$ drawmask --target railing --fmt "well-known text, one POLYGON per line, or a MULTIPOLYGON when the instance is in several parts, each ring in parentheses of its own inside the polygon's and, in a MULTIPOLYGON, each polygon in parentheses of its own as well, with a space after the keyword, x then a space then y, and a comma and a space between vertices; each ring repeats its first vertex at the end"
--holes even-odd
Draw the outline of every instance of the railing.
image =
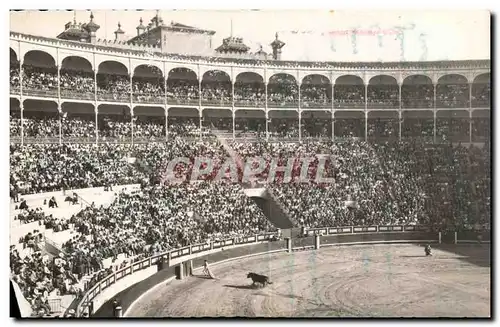
POLYGON ((268 100, 268 107, 271 108, 298 108, 298 100, 286 101, 278 101, 268 100))
POLYGON ((492 105, 491 104, 490 100, 472 100, 472 107, 475 108, 488 108, 492 105))
MULTIPOLYGON (((335 109, 373 109, 399 109, 398 101, 382 99, 369 99, 367 104, 364 100, 349 100, 335 99, 334 104, 335 109)), ((417 99, 411 100, 403 97, 401 105, 403 109, 434 109, 434 102, 432 99, 417 99)), ((98 101, 103 101, 129 103, 131 96, 129 92, 119 93, 112 93, 100 90, 97 95, 98 101)), ((57 88, 51 87, 47 90, 36 89, 31 86, 25 86, 23 89, 23 95, 27 96, 57 98, 58 95, 57 88)), ((436 105, 437 109, 469 109, 469 99, 457 100, 444 100, 436 99, 436 105)), ((91 101, 95 101, 95 94, 92 92, 76 92, 72 89, 61 88, 61 98, 66 99, 73 99, 91 101)), ((165 104, 165 95, 136 94, 132 94, 133 102, 144 104, 165 104)), ((168 94, 167 99, 168 104, 177 105, 186 105, 199 106, 199 101, 198 96, 190 98, 174 97, 168 94)), ((325 101, 310 101, 301 99, 301 105, 302 109, 331 109, 332 105, 331 100, 325 101)), ((239 98, 234 100, 235 107, 246 107, 265 108, 265 100, 248 100, 239 98)), ((202 105, 226 107, 232 106, 232 98, 208 99, 202 99, 202 105)), ((268 108, 298 108, 298 100, 286 101, 282 101, 268 100, 268 108)), ((472 100, 472 108, 488 108, 492 105, 489 100, 472 100)), ((10 95, 20 95, 20 88, 16 86, 10 86, 10 95)))
POLYGON ((52 299, 48 299, 48 304, 50 308, 50 312, 53 313, 58 313, 62 312, 63 307, 62 309, 61 302, 62 302, 61 298, 50 298, 52 299))
POLYGON ((12 86, 11 84, 10 89, 10 94, 15 95, 21 94, 20 93, 20 87, 18 86, 12 86))
POLYGON ((202 105, 212 106, 219 107, 230 107, 232 106, 232 102, 231 100, 226 98, 216 99, 208 99, 202 98, 202 102, 201 100, 202 105))
MULTIPOLYGON (((242 245, 250 245, 256 243, 269 241, 275 233, 265 233, 265 234, 243 237, 237 237, 220 241, 216 241, 208 243, 192 245, 158 254, 131 264, 125 268, 121 269, 99 281, 84 294, 77 306, 76 314, 79 318, 87 310, 89 303, 95 299, 101 292, 123 278, 136 272, 152 266, 158 263, 160 259, 164 260, 167 259, 169 263, 173 259, 177 259, 194 254, 201 254, 207 251, 229 246, 242 245)), ((323 235, 343 235, 347 234, 378 233, 396 233, 417 232, 426 233, 436 231, 439 229, 422 225, 380 225, 378 226, 358 226, 336 227, 305 228, 304 232, 306 236, 323 235)), ((478 232, 476 231, 488 232, 484 230, 470 230, 470 231, 478 232)), ((456 238, 457 232, 455 232, 455 243, 459 243, 456 238)))
POLYGON ((105 93, 107 94, 100 93, 102 94, 97 94, 97 99, 101 101, 120 102, 129 103, 130 101, 130 95, 129 93, 123 94, 117 94, 105 93))
POLYGON ((23 87, 23 95, 28 96, 41 97, 45 97, 56 98, 58 93, 57 88, 52 88, 48 90, 34 89, 27 87, 23 87))
POLYGON ((82 100, 93 101, 95 100, 95 96, 94 92, 79 92, 72 89, 67 89, 61 88, 61 98, 66 99, 73 99, 82 100))
MULTIPOLYGON (((304 228, 305 235, 309 236, 320 235, 336 235, 345 234, 368 233, 376 233, 399 232, 429 232, 436 231, 440 230, 440 228, 423 225, 374 225, 370 226, 355 226, 333 227, 304 228)), ((473 229, 471 228, 464 230, 469 232, 472 231, 480 231, 484 232, 484 229, 473 229)))
POLYGON ((305 230, 306 236, 312 236, 317 234, 326 235, 351 234, 360 233, 400 232, 428 232, 432 231, 432 228, 428 226, 418 225, 394 225, 380 226, 358 226, 336 227, 329 227, 309 228, 305 230))
POLYGON ((334 106, 335 109, 365 109, 365 104, 364 100, 359 100, 355 102, 354 101, 350 102, 341 102, 335 101, 334 106))
POLYGON ((406 99, 402 99, 402 108, 405 109, 432 109, 434 104, 434 100, 420 99, 410 99, 412 100, 406 99))
POLYGON ((150 267, 157 264, 161 258, 163 260, 167 259, 170 265, 170 260, 177 259, 194 254, 200 254, 207 251, 221 248, 226 246, 243 245, 249 245, 255 243, 269 241, 275 233, 268 233, 264 234, 244 237, 237 237, 220 241, 216 241, 208 243, 192 245, 155 255, 136 262, 124 268, 119 270, 99 281, 87 291, 77 305, 76 314, 79 318, 88 309, 90 302, 94 300, 100 293, 118 281, 136 272, 150 267))
POLYGON ((165 100, 164 96, 160 95, 148 94, 133 94, 133 102, 136 103, 145 103, 160 104, 164 104, 165 100))

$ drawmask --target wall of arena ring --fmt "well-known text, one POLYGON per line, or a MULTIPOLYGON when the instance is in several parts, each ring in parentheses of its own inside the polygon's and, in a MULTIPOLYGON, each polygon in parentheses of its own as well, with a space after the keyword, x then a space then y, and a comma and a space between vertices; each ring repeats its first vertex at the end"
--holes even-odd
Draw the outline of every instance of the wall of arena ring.
POLYGON ((426 226, 363 226, 355 227, 329 227, 309 229, 304 229, 305 237, 281 240, 273 240, 271 233, 248 237, 236 238, 204 244, 192 245, 153 256, 134 263, 103 279, 89 289, 79 301, 76 312, 77 316, 97 313, 98 317, 108 317, 114 314, 111 308, 111 300, 118 293, 122 312, 125 312, 136 299, 154 286, 174 276, 173 268, 188 262, 194 267, 201 267, 204 260, 208 260, 212 264, 222 260, 226 261, 254 255, 275 252, 291 252, 330 246, 370 244, 427 243, 445 243, 449 244, 472 243, 477 243, 479 234, 483 243, 490 243, 491 231, 475 230, 440 232, 426 226), (146 269, 152 270, 147 276, 142 275, 136 280, 120 285, 120 281, 146 269), (103 292, 113 286, 113 291, 102 296, 103 292), (160 262, 165 262, 164 267, 160 268, 160 262))

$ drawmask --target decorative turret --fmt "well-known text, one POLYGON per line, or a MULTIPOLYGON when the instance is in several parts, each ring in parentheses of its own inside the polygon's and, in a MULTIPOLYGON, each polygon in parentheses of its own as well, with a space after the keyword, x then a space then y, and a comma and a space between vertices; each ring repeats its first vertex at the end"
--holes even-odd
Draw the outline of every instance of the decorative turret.
POLYGON ((137 36, 138 36, 144 33, 146 29, 146 28, 143 24, 143 20, 141 16, 140 20, 140 24, 136 27, 137 32, 137 36))
POLYGON ((272 46, 273 52, 273 59, 276 60, 281 60, 281 55, 282 51, 281 50, 285 44, 284 42, 283 42, 278 39, 278 33, 276 33, 275 36, 276 37, 274 41, 270 44, 272 46))
POLYGON ((82 28, 87 31, 90 35, 90 43, 95 43, 96 41, 96 31, 99 30, 100 26, 93 21, 94 17, 93 13, 91 12, 90 18, 90 22, 86 24, 82 25, 82 28))
POLYGON ((65 30, 57 36, 57 38, 67 40, 77 41, 84 42, 88 42, 90 36, 88 32, 84 29, 82 24, 76 22, 76 12, 74 12, 73 22, 69 22, 65 24, 65 30))
POLYGON ((256 53, 256 54, 261 55, 267 56, 267 54, 264 50, 263 52, 263 48, 261 44, 259 47, 259 49, 256 53))
POLYGON ((160 11, 158 10, 156 10, 156 16, 151 19, 151 28, 154 28, 163 25, 163 21, 161 17, 160 16, 160 11))
POLYGON ((115 40, 118 41, 124 41, 124 36, 125 32, 121 29, 121 25, 119 21, 118 23, 118 29, 114 32, 115 36, 115 40))
POLYGON ((222 45, 217 48, 216 51, 222 53, 232 52, 233 53, 247 53, 250 48, 243 43, 243 38, 233 37, 232 36, 224 39, 222 45))

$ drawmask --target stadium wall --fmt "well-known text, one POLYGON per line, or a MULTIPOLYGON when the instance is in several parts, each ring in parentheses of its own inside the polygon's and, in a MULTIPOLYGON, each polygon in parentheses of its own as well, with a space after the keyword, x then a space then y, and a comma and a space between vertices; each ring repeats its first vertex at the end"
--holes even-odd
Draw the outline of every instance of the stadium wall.
MULTIPOLYGON (((193 265, 195 269, 202 266, 204 260, 208 260, 212 265, 223 260, 240 259, 248 256, 277 251, 286 251, 291 252, 311 248, 344 245, 373 244, 408 243, 441 243, 441 233, 426 226, 368 226, 364 227, 320 228, 304 230, 306 237, 282 241, 271 241, 271 234, 253 236, 240 239, 233 239, 207 244, 190 246, 164 253, 142 260, 107 277, 87 291, 78 305, 77 313, 80 317, 88 308, 91 302, 93 306, 92 317, 111 317, 113 313, 111 300, 116 297, 119 301, 123 312, 127 311, 131 304, 147 291, 171 278, 175 278, 174 265, 193 259, 193 265), (162 257, 168 264, 165 269, 158 269, 162 257), (149 271, 139 274, 138 272, 146 269, 149 271)), ((470 231, 466 233, 457 233, 457 243, 477 241, 478 232, 470 231)), ((479 234, 489 234, 480 232, 479 234)))

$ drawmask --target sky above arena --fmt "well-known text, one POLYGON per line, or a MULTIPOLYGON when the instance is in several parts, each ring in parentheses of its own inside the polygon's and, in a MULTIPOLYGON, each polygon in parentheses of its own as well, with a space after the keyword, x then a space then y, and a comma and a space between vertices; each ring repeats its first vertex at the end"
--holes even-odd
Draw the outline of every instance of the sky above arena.
MULTIPOLYGON (((490 59, 490 15, 488 11, 320 11, 270 11, 225 11, 161 10, 160 14, 166 25, 172 21, 183 24, 216 31, 213 40, 214 47, 221 45, 222 39, 231 35, 231 24, 233 36, 242 37, 252 53, 259 50, 261 44, 265 52, 271 52, 270 44, 278 31, 280 40, 286 43, 282 56, 282 60, 327 61, 421 61, 446 60, 490 59)), ((10 13, 10 30, 23 33, 48 37, 55 37, 64 30, 64 24, 73 20, 74 15, 72 11, 25 11, 10 13)), ((116 11, 94 10, 94 21, 102 27, 97 33, 97 38, 113 40, 118 21, 127 35, 131 37, 136 35, 136 28, 142 16, 145 26, 156 14, 156 10, 132 11, 116 11)), ((76 22, 89 22, 90 11, 76 11, 76 22)))

